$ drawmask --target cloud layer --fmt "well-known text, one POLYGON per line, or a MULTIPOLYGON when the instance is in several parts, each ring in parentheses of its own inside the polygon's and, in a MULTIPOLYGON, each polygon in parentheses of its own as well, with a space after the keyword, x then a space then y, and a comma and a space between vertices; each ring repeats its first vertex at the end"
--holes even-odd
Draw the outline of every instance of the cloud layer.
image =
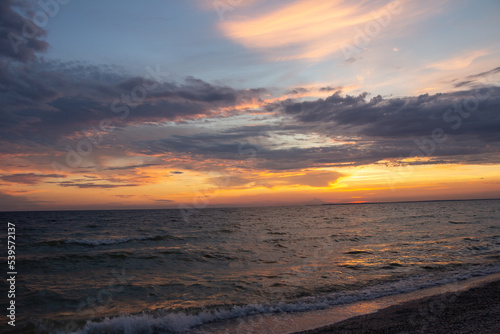
MULTIPOLYGON (((358 85, 351 83, 343 87, 338 81, 283 87, 254 87, 228 81, 204 80, 191 76, 173 78, 161 65, 147 66, 141 75, 132 74, 120 66, 46 59, 42 56, 50 45, 44 39, 47 32, 28 19, 32 9, 18 1, 8 0, 0 3, 0 177, 3 188, 0 195, 6 203, 20 202, 37 208, 41 202, 19 196, 29 191, 66 192, 81 189, 81 193, 112 193, 116 190, 133 189, 134 195, 120 195, 122 199, 136 198, 143 187, 154 187, 168 181, 179 194, 198 182, 237 190, 264 189, 329 189, 349 177, 348 168, 372 165, 379 166, 466 164, 487 165, 500 163, 500 88, 484 81, 500 72, 500 67, 483 68, 476 73, 458 74, 455 70, 468 68, 480 58, 489 55, 489 51, 479 50, 422 65, 421 71, 450 71, 454 75, 446 82, 457 90, 414 96, 383 96, 361 91, 358 85), (28 27, 36 27, 36 33, 26 36, 28 27), (224 181, 231 174, 230 184, 224 181)), ((369 2, 321 1, 314 6, 308 1, 298 0, 267 12, 246 18, 235 16, 218 23, 223 35, 247 48, 266 53, 274 60, 297 59, 319 60, 338 52, 343 44, 352 42, 353 32, 381 19, 374 14, 387 10, 387 2, 369 2)), ((148 198, 152 201, 173 203, 168 195, 148 198)), ((415 18, 423 12, 416 11, 405 16, 415 18)), ((315 65, 321 70, 324 63, 315 65)))

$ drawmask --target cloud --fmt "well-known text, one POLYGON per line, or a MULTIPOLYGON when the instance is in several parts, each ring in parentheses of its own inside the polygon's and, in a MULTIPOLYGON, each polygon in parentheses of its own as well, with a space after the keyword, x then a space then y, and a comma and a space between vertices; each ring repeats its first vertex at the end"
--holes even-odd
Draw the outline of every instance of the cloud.
POLYGON ((428 65, 427 67, 445 71, 457 70, 462 69, 467 67, 474 61, 478 58, 488 54, 485 50, 477 50, 475 51, 471 51, 452 58, 447 59, 434 63, 428 65))
MULTIPOLYGON (((109 119, 117 129, 108 140, 85 159, 86 167, 103 174, 114 171, 136 171, 145 167, 163 165, 170 169, 206 169, 231 164, 235 168, 297 171, 312 168, 362 165, 406 155, 417 147, 415 139, 429 136, 436 127, 444 128, 451 139, 434 154, 450 162, 451 157, 493 153, 497 151, 499 122, 497 114, 499 103, 498 88, 491 88, 491 96, 480 103, 476 112, 464 119, 458 130, 449 128, 456 123, 443 121, 443 112, 473 95, 474 91, 392 98, 362 94, 355 96, 341 94, 341 87, 325 84, 298 87, 279 97, 269 97, 275 90, 262 88, 239 89, 190 77, 178 82, 153 83, 150 76, 141 77, 127 75, 125 69, 113 66, 36 59, 35 54, 44 50, 34 48, 21 59, 26 63, 11 62, 11 55, 0 54, 0 149, 3 154, 26 157, 33 165, 50 164, 55 160, 63 161, 69 147, 74 149, 89 133, 96 137, 107 134, 97 128, 103 119, 109 119), (256 108, 263 114, 250 126, 237 126, 227 129, 202 125, 204 120, 240 115, 256 108), (104 166, 109 157, 118 158, 137 154, 156 155, 155 163, 120 166, 104 166), (188 129, 180 128, 171 133, 160 133, 166 122, 184 123, 188 129), (131 95, 135 88, 155 85, 143 98, 134 100, 131 95), (309 140, 311 133, 320 138, 317 143, 309 140), (246 151, 255 151, 255 159, 250 160, 246 151), (280 124, 279 128, 271 129, 269 124, 280 124), (155 135, 146 130, 157 127, 155 135), (137 134, 142 127, 147 131, 137 134)), ((241 21, 235 17, 221 23, 227 34, 242 34, 238 40, 250 47, 269 49, 278 48, 292 57, 322 57, 324 49, 318 43, 334 35, 343 38, 341 32, 373 19, 371 12, 387 4, 379 1, 371 5, 324 1, 313 7, 306 1, 294 1, 270 13, 241 21), (246 28, 264 23, 253 31, 246 28), (283 14, 283 20, 272 21, 283 14)), ((63 187, 102 188, 133 186, 143 181, 138 178, 123 184, 107 179, 108 183, 65 181, 63 187)), ((42 175, 32 174, 3 175, 3 181, 32 184, 43 181, 42 175)), ((495 69, 466 77, 455 85, 469 88, 477 79, 499 72, 495 69)), ((13 2, 7 1, 2 3, 8 12, 13 2)), ((298 182, 315 182, 310 176, 305 180, 294 180, 298 182)), ((472 53, 469 57, 472 61, 481 55, 472 53)), ((465 63, 459 59, 456 64, 465 63)))
POLYGON ((326 204, 328 203, 318 198, 314 198, 310 200, 303 203, 303 205, 319 205, 326 204))
POLYGON ((488 83, 491 85, 497 81, 493 78, 493 75, 500 72, 500 67, 497 67, 490 70, 470 75, 463 78, 457 79, 452 80, 451 83, 456 82, 452 85, 456 88, 468 89, 477 88, 481 89, 483 87, 488 83))
POLYGON ((301 175, 296 175, 280 178, 272 185, 277 185, 281 184, 286 185, 304 185, 312 187, 327 187, 331 184, 336 183, 344 174, 338 172, 324 171, 316 171, 312 172, 306 172, 301 175))
POLYGON ((317 188, 329 187, 331 185, 336 183, 339 179, 345 175, 339 172, 334 171, 316 170, 306 170, 293 173, 277 174, 266 175, 258 174, 251 175, 245 174, 232 175, 215 177, 210 179, 209 182, 223 188, 243 188, 266 187, 266 188, 298 186, 307 186, 317 188))
POLYGON ((369 94, 363 93, 356 96, 342 95, 338 91, 327 98, 307 101, 288 100, 272 103, 265 107, 274 113, 264 120, 262 125, 242 126, 223 130, 185 135, 174 134, 161 139, 134 141, 127 148, 136 154, 153 155, 181 154, 190 156, 191 164, 181 164, 178 168, 191 169, 213 168, 221 166, 267 170, 300 170, 311 168, 357 166, 370 164, 387 159, 399 160, 410 157, 415 151, 423 147, 432 159, 426 160, 426 164, 470 162, 470 157, 485 154, 494 155, 500 151, 500 119, 497 114, 500 107, 500 87, 483 87, 483 89, 450 93, 428 94, 412 97, 384 98, 380 96, 369 98, 369 94), (434 143, 432 148, 427 147, 432 134, 439 128, 446 136, 446 143, 434 143), (272 127, 267 124, 274 119, 280 119, 279 126, 272 127), (479 102, 474 111, 466 111, 474 101, 479 102), (312 133, 319 139, 314 143, 309 139, 312 133), (284 147, 280 141, 287 141, 284 147))
POLYGON ((125 198, 131 198, 136 196, 134 195, 115 195, 116 197, 125 198))
POLYGON ((316 1, 312 7, 310 1, 302 0, 290 3, 269 13, 264 14, 258 17, 244 20, 226 20, 219 25, 225 35, 248 48, 277 51, 276 58, 287 59, 302 59, 321 58, 334 52, 340 50, 342 44, 346 44, 351 41, 354 27, 375 19, 370 14, 370 10, 383 8, 367 8, 360 5, 339 1, 316 1))
POLYGON ((487 71, 472 75, 467 76, 467 79, 475 79, 489 76, 493 74, 498 73, 500 72, 500 67, 497 67, 491 70, 487 71))
POLYGON ((88 188, 99 188, 106 189, 124 187, 132 187, 139 186, 139 184, 108 184, 106 183, 102 184, 90 182, 86 183, 79 183, 71 181, 62 181, 64 182, 59 182, 58 185, 62 187, 75 187, 83 189, 88 188))
POLYGON ((161 164, 153 164, 149 163, 151 164, 143 164, 127 166, 111 167, 105 167, 104 170, 129 170, 141 168, 154 166, 158 166, 161 164))
POLYGON ((219 24, 219 28, 226 37, 239 44, 249 49, 256 50, 265 54, 272 60, 321 60, 340 51, 365 48, 372 41, 378 38, 379 33, 385 29, 391 32, 384 34, 392 37, 399 34, 407 37, 408 31, 407 26, 440 12, 445 1, 427 1, 423 4, 416 4, 406 1, 361 1, 319 0, 313 2, 306 0, 296 0, 284 2, 258 10, 251 11, 248 16, 236 15, 229 16, 219 24))
POLYGON ((465 80, 467 81, 462 81, 455 84, 454 83, 454 87, 459 88, 461 87, 470 85, 470 84, 475 82, 471 80, 470 80, 465 80))
POLYGON ((47 178, 64 178, 66 175, 54 174, 46 174, 24 173, 17 173, 19 174, 0 175, 0 179, 8 182, 25 184, 28 185, 33 185, 37 184, 41 182, 47 178))
POLYGON ((333 133, 362 135, 368 138, 414 138, 420 136, 429 136, 435 128, 449 129, 449 134, 466 136, 486 142, 496 142, 500 141, 500 135, 496 129, 500 128, 500 120, 498 116, 498 110, 500 106, 500 87, 484 87, 480 90, 475 90, 431 95, 425 94, 417 97, 385 98, 378 96, 368 99, 368 94, 364 93, 357 96, 342 96, 338 92, 327 98, 314 101, 296 102, 289 100, 269 107, 281 109, 283 114, 291 117, 301 123, 322 123, 322 130, 333 133), (481 102, 476 96, 485 97, 481 102))
POLYGON ((36 53, 45 51, 49 44, 40 39, 46 35, 46 31, 42 28, 34 24, 33 21, 19 13, 30 12, 30 8, 18 1, 12 0, 2 0, 0 3, 0 55, 9 59, 24 62, 34 60, 36 53))
POLYGON ((215 116, 236 105, 258 101, 267 91, 261 88, 240 90, 225 86, 213 85, 188 76, 182 83, 157 83, 154 90, 146 91, 146 96, 134 100, 133 93, 135 88, 144 89, 144 85, 153 85, 150 78, 130 77, 124 74, 119 74, 115 68, 91 66, 79 63, 73 64, 54 62, 32 63, 25 66, 0 64, 0 88, 0 102, 3 107, 0 111, 0 139, 12 141, 33 141, 47 145, 54 144, 60 140, 91 129, 98 130, 102 120, 107 119, 115 126, 121 127, 148 122, 178 121, 215 116))
POLYGON ((32 201, 25 197, 21 196, 15 196, 7 194, 0 192, 0 211, 13 211, 20 210, 20 211, 37 209, 40 207, 38 201, 32 201))

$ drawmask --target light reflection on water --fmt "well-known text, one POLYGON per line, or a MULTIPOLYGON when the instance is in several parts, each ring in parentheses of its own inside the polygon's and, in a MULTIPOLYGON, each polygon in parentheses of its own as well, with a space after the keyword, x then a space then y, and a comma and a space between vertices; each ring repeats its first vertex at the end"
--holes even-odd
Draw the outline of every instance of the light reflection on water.
POLYGON ((121 313, 160 312, 181 312, 194 315, 202 306, 211 309, 226 309, 236 305, 293 303, 302 298, 317 298, 341 291, 355 291, 386 282, 397 282, 408 277, 425 276, 428 281, 497 266, 500 254, 500 201, 466 201, 291 207, 224 209, 207 209, 194 212, 186 224, 178 210, 4 213, 2 219, 17 222, 21 250, 19 267, 21 292, 18 299, 24 306, 24 313, 38 318, 71 319, 92 314, 96 317, 117 315, 121 313), (81 302, 96 297, 104 290, 112 292, 90 312, 82 312, 81 302), (122 282, 119 275, 124 269, 127 279, 122 282))

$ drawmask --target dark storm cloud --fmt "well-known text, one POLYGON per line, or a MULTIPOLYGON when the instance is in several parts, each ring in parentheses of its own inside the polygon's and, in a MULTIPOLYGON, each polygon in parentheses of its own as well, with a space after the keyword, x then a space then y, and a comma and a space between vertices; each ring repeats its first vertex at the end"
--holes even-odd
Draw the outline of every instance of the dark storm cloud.
POLYGON ((46 35, 46 31, 36 25, 26 16, 21 15, 19 12, 30 12, 30 8, 18 1, 12 0, 2 0, 0 3, 0 55, 8 59, 24 62, 35 59, 35 54, 46 50, 48 46, 47 42, 40 39, 46 35))

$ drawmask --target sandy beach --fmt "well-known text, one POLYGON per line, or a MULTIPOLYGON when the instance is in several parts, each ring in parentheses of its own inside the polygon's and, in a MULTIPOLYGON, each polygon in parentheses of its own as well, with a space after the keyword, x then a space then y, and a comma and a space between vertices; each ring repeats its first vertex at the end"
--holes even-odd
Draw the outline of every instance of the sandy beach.
POLYGON ((495 334, 500 333, 500 281, 496 281, 456 293, 448 293, 416 300, 386 308, 371 314, 354 317, 325 327, 294 333, 298 334, 356 333, 454 333, 495 334))

